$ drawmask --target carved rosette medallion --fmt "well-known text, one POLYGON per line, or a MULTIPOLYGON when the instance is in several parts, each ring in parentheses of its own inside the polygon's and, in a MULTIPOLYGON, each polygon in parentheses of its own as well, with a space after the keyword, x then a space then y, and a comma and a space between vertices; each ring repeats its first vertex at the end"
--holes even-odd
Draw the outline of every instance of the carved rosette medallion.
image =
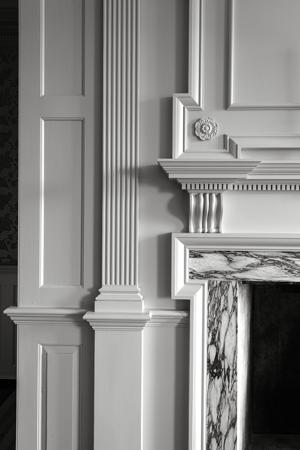
POLYGON ((213 119, 209 118, 201 118, 195 122, 195 133, 198 138, 202 141, 210 140, 211 139, 216 136, 218 129, 218 125, 213 119))

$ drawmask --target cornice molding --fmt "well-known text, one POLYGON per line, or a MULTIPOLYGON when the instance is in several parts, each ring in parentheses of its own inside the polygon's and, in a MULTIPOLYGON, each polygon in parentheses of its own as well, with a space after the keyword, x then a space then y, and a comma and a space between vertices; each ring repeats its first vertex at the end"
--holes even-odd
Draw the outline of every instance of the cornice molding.
POLYGON ((160 159, 159 163, 168 175, 170 179, 176 179, 184 188, 189 186, 193 189, 198 190, 197 186, 201 186, 200 190, 209 184, 213 185, 212 190, 248 190, 244 188, 234 187, 240 184, 244 186, 249 185, 253 187, 251 190, 298 190, 296 186, 300 186, 300 162, 295 161, 285 162, 274 162, 239 160, 234 159, 228 160, 212 160, 190 159, 179 158, 177 159, 160 159), (256 189, 255 186, 265 186, 265 189, 256 189), (289 184, 295 188, 288 188, 289 184), (194 187, 190 186, 194 183, 194 187))
POLYGON ((64 324, 78 322, 84 325, 83 317, 87 310, 82 309, 68 308, 52 308, 30 307, 10 307, 3 311, 15 324, 20 325, 31 325, 50 324, 64 324))

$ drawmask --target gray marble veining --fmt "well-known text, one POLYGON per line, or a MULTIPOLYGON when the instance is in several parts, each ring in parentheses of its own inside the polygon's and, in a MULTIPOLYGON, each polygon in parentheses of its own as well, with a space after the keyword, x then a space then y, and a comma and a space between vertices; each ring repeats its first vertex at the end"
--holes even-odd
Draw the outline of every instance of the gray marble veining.
POLYGON ((281 252, 223 251, 204 251, 190 250, 189 255, 189 278, 193 280, 198 279, 242 280, 261 281, 271 281, 300 282, 300 253, 294 252, 281 252))
POLYGON ((208 376, 207 383, 207 450, 234 450, 236 446, 237 397, 237 308, 238 286, 238 282, 218 281, 209 281, 208 288, 208 335, 207 372, 208 376))

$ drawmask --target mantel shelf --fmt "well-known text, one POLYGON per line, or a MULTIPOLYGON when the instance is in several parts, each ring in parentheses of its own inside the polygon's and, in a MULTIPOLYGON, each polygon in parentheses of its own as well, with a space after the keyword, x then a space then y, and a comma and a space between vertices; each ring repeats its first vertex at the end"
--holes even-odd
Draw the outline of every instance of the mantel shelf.
POLYGON ((159 164, 168 175, 170 179, 175 179, 182 185, 183 189, 192 190, 266 190, 299 190, 300 180, 300 161, 261 161, 239 160, 235 159, 229 160, 214 160, 175 158, 177 159, 160 159, 159 164))

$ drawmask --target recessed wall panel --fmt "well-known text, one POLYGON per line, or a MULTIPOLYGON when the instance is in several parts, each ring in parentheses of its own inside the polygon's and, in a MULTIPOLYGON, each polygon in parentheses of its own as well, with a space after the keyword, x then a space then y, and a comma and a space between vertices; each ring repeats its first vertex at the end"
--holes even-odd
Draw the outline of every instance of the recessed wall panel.
POLYGON ((41 169, 41 208, 40 227, 41 231, 40 242, 40 286, 76 286, 81 285, 81 257, 82 209, 81 205, 82 189, 83 122, 79 120, 46 120, 42 122, 41 169))
POLYGON ((231 78, 233 95, 233 103, 252 106, 268 106, 281 108, 300 105, 300 56, 299 51, 300 29, 299 25, 300 11, 300 0, 231 0, 232 6, 232 12, 231 19, 233 32, 231 36, 232 68, 231 78))
POLYGON ((41 95, 83 95, 83 41, 84 37, 83 20, 83 0, 41 0, 41 83, 41 95))
POLYGON ((61 449, 78 450, 79 420, 79 346, 70 346, 50 345, 48 346, 39 346, 39 450, 56 450, 61 449))

